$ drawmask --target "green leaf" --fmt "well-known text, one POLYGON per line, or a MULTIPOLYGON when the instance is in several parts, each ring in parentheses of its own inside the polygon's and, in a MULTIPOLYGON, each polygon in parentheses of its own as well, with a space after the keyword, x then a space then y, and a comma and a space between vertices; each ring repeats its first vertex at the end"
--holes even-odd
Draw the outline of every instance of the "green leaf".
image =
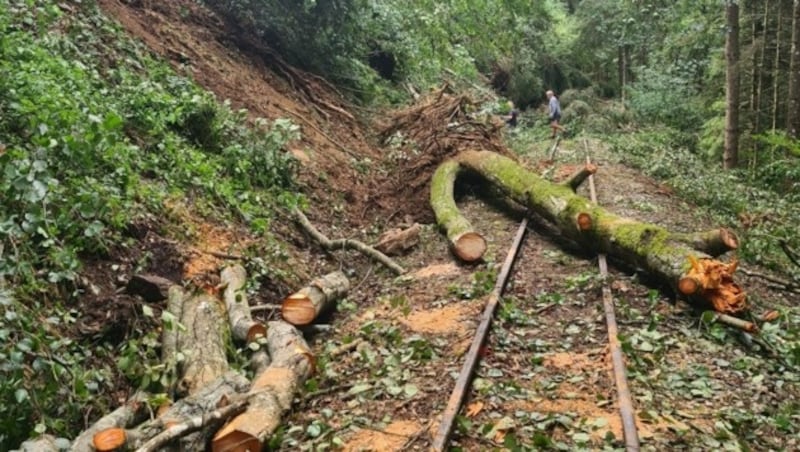
POLYGON ((18 403, 22 403, 23 402, 29 398, 28 392, 27 390, 23 388, 19 388, 14 392, 16 402, 18 403))
POLYGON ((143 305, 142 307, 143 313, 145 316, 150 317, 154 317, 154 313, 153 309, 149 306, 147 305, 143 305))

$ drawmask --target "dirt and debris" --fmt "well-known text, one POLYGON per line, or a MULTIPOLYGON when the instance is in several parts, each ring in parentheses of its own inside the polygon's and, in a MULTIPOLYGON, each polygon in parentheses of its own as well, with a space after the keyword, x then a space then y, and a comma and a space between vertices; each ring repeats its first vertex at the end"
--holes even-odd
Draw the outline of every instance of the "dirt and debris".
MULTIPOLYGON (((286 218, 272 226, 291 251, 290 259, 300 281, 341 268, 350 276, 353 290, 326 319, 332 327, 308 337, 318 359, 318 372, 309 384, 309 394, 284 423, 279 449, 290 450, 339 447, 351 451, 427 450, 439 415, 445 406, 497 271, 516 229, 516 219, 476 193, 473 185, 465 184, 459 189, 460 208, 488 240, 485 260, 471 267, 455 264, 427 206, 430 175, 443 160, 465 149, 491 150, 509 155, 499 125, 475 117, 471 99, 443 88, 376 124, 347 112, 347 102, 318 77, 285 66, 276 55, 198 3, 185 0, 158 3, 99 0, 102 9, 176 69, 237 108, 247 108, 252 117, 292 118, 302 129, 304 139, 287 147, 302 163, 299 178, 311 204, 307 216, 320 230, 371 242, 379 233, 409 216, 422 225, 418 245, 397 259, 410 273, 399 278, 352 252, 322 253, 286 218), (356 340, 354 350, 334 359, 328 353, 356 340)), ((467 403, 479 407, 459 427, 452 440, 466 450, 500 449, 512 437, 521 444, 572 449, 618 447, 622 438, 608 358, 596 266, 590 258, 567 253, 542 231, 530 231, 500 307, 467 403)), ((784 422, 796 422, 797 376, 759 354, 740 337, 698 323, 697 314, 674 303, 670 296, 643 284, 633 271, 612 270, 619 322, 627 351, 631 386, 644 450, 700 449, 717 450, 740 441, 757 449, 800 447, 797 439, 780 437, 784 422)), ((188 215, 183 217, 188 233, 177 243, 155 220, 131 229, 140 247, 117 250, 101 261, 86 263, 84 317, 76 325, 76 335, 115 335, 117 341, 143 326, 139 299, 118 292, 134 268, 177 281, 214 273, 225 261, 201 250, 238 253, 257 240, 245 231, 188 215)), ((591 143, 600 168, 596 177, 600 204, 621 215, 686 231, 712 226, 709 218, 657 183, 607 158, 600 143, 591 143)), ((555 165, 548 161, 549 142, 518 158, 560 180, 582 164, 584 148, 565 140, 555 165)), ((275 303, 291 290, 284 282, 268 281, 251 304, 275 303)), ((774 307, 790 306, 780 295, 756 283, 748 290, 774 307)))

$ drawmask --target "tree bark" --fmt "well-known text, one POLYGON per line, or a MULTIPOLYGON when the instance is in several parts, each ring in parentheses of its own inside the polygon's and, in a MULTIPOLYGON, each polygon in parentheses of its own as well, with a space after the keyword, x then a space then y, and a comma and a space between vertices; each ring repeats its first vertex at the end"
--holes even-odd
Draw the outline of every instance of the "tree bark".
POLYGON ((726 7, 726 17, 727 27, 725 52, 726 62, 726 94, 725 137, 723 163, 725 169, 735 168, 738 164, 739 128, 739 101, 740 97, 739 88, 740 83, 739 66, 739 8, 736 0, 727 0, 726 7))
POLYGON ((244 287, 246 282, 246 270, 240 265, 225 267, 221 273, 221 284, 225 287, 223 297, 226 306, 232 334, 233 338, 239 341, 248 343, 253 341, 259 336, 266 336, 266 327, 262 324, 253 320, 251 314, 244 287))
POLYGON ((466 262, 473 262, 481 258, 485 252, 487 247, 485 239, 479 233, 475 232, 468 220, 460 213, 454 199, 454 186, 455 180, 461 168, 457 161, 447 161, 438 167, 432 178, 431 187, 431 204, 439 226, 446 231, 452 252, 460 259, 466 262))
POLYGON ((178 348, 185 356, 184 363, 177 389, 180 394, 193 394, 206 385, 216 380, 226 373, 229 369, 226 353, 226 342, 229 336, 224 306, 216 297, 203 293, 186 298, 183 304, 181 322, 187 330, 178 336, 178 348))
MULTIPOLYGON (((246 378, 236 372, 228 372, 190 396, 178 401, 157 417, 149 421, 140 424, 134 428, 122 429, 120 443, 113 448, 98 450, 102 452, 106 450, 118 450, 123 446, 129 449, 137 449, 142 447, 154 438, 168 431, 171 427, 186 423, 193 418, 210 413, 234 398, 240 393, 247 390, 249 383, 246 378)), ((200 432, 193 433, 176 439, 177 447, 162 450, 205 450, 210 439, 226 419, 218 419, 217 422, 210 422, 204 425, 200 432)), ((98 432, 93 436, 112 434, 117 435, 118 428, 110 428, 98 432)), ((76 452, 83 452, 94 449, 90 448, 78 448, 77 442, 72 450, 76 452)))
POLYGON ((380 236, 375 247, 378 250, 389 256, 398 255, 419 244, 419 236, 421 228, 419 224, 416 223, 405 229, 398 228, 387 231, 380 236))
MULTIPOLYGON (((725 249, 734 249, 738 244, 732 232, 724 230, 708 233, 673 233, 659 226, 617 216, 575 194, 571 183, 561 184, 550 183, 505 157, 486 151, 466 151, 441 165, 448 169, 440 174, 437 170, 438 177, 455 179, 459 168, 471 170, 498 187, 511 199, 523 205, 555 226, 562 236, 588 249, 611 256, 634 268, 641 268, 668 286, 685 295, 692 302, 711 305, 719 312, 736 313, 747 309, 745 294, 733 280, 731 275, 736 265, 728 265, 714 260, 711 254, 702 251, 697 248, 717 254, 725 249), (678 283, 695 269, 689 257, 702 264, 700 269, 714 274, 710 277, 702 279, 697 287, 680 287, 678 283)), ((434 206, 445 204, 455 205, 451 191, 432 192, 432 200, 439 224, 448 225, 440 216, 441 210, 434 206)), ((454 184, 453 180, 438 180, 439 184, 454 184)), ((460 215, 460 213, 447 210, 448 215, 460 215)))
POLYGON ((790 137, 797 138, 800 134, 800 0, 794 0, 793 10, 791 54, 790 60, 788 105, 787 116, 787 132, 790 137))
POLYGON ((291 324, 279 322, 269 322, 267 334, 268 349, 272 359, 270 366, 254 380, 250 390, 250 402, 246 411, 235 418, 218 432, 213 439, 211 449, 215 452, 235 452, 260 451, 271 434, 279 426, 282 414, 290 408, 295 393, 313 372, 313 357, 302 335, 291 324))
POLYGON ((349 289, 349 281, 343 272, 335 271, 313 281, 307 286, 289 296, 283 301, 281 311, 284 320, 294 325, 307 325, 313 322, 321 312, 325 311, 334 302, 346 294, 349 289))
POLYGON ((71 451, 76 452, 82 452, 92 450, 95 435, 100 432, 110 429, 119 428, 123 429, 137 424, 146 420, 149 413, 147 402, 147 394, 143 392, 137 392, 122 405, 96 422, 88 429, 81 433, 72 444, 71 451))

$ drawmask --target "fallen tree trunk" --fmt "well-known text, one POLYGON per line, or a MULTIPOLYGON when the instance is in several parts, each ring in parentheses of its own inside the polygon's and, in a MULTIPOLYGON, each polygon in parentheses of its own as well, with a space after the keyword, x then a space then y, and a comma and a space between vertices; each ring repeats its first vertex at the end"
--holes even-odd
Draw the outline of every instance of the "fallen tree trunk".
POLYGON ((440 166, 432 181, 431 203, 439 225, 446 231, 458 256, 467 261, 479 259, 486 248, 472 245, 463 246, 465 253, 457 252, 462 246, 455 240, 467 233, 476 234, 468 222, 458 211, 452 196, 455 179, 461 170, 468 170, 476 173, 499 188, 509 197, 554 224, 563 236, 595 252, 607 254, 635 268, 640 268, 687 297, 690 301, 710 303, 717 312, 736 313, 746 310, 747 306, 745 294, 731 276, 736 264, 727 264, 714 260, 714 256, 737 247, 738 243, 734 234, 724 229, 702 233, 683 234, 671 232, 662 227, 618 216, 575 194, 575 189, 592 169, 588 168, 563 184, 554 184, 527 170, 509 158, 487 151, 465 151, 440 166), (693 266, 690 256, 699 264, 693 266))
POLYGON ((246 411, 235 418, 217 433, 212 442, 212 451, 217 452, 235 452, 260 451, 271 434, 280 425, 281 415, 290 408, 296 391, 313 372, 313 357, 302 335, 291 325, 284 322, 277 321, 268 323, 267 338, 268 349, 273 362, 256 378, 250 389, 250 402, 246 411))
POLYGON ((227 310, 233 338, 241 342, 251 342, 259 336, 266 336, 266 327, 262 324, 253 320, 251 314, 244 287, 246 282, 246 270, 240 265, 225 267, 221 273, 221 284, 225 287, 223 297, 227 310))
POLYGON ((229 370, 226 353, 226 342, 228 338, 228 330, 224 306, 216 297, 204 293, 200 293, 185 299, 182 308, 181 322, 187 330, 178 336, 178 348, 185 356, 181 372, 182 378, 178 381, 177 390, 180 395, 193 394, 206 385, 218 379, 229 370))
POLYGON ((290 295, 282 302, 281 313, 284 320, 294 325, 307 325, 313 322, 321 312, 325 310, 334 302, 346 294, 349 289, 349 281, 342 271, 335 271, 313 281, 309 285, 290 295))

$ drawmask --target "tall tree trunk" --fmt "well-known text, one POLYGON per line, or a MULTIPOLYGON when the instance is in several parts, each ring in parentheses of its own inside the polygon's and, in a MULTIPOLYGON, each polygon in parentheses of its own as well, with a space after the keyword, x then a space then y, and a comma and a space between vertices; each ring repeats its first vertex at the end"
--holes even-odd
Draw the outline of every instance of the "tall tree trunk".
POLYGON ((770 0, 765 0, 763 19, 761 33, 762 33, 759 51, 759 61, 757 67, 758 74, 756 98, 754 107, 755 111, 755 125, 754 130, 757 134, 762 132, 761 125, 762 113, 761 109, 763 101, 764 83, 764 75, 766 64, 766 59, 768 35, 767 31, 769 22, 770 0))
POLYGON ((779 110, 779 96, 780 74, 781 45, 782 41, 781 39, 783 19, 782 21, 783 4, 781 0, 778 0, 777 2, 775 42, 775 55, 773 69, 773 100, 771 116, 772 119, 771 128, 773 132, 777 129, 779 110))
POLYGON ((728 0, 726 7, 726 14, 727 28, 725 53, 726 57, 726 123, 723 165, 725 169, 735 168, 738 163, 739 117, 739 86, 740 82, 739 67, 739 7, 736 1, 728 0))
POLYGON ((788 105, 787 116, 787 133, 793 138, 797 138, 800 131, 800 0, 794 0, 793 11, 792 34, 791 56, 790 60, 788 105))
POLYGON ((626 98, 625 91, 626 86, 628 83, 628 78, 629 64, 628 65, 629 56, 628 45, 620 45, 618 48, 618 81, 620 88, 620 99, 624 106, 626 98))

